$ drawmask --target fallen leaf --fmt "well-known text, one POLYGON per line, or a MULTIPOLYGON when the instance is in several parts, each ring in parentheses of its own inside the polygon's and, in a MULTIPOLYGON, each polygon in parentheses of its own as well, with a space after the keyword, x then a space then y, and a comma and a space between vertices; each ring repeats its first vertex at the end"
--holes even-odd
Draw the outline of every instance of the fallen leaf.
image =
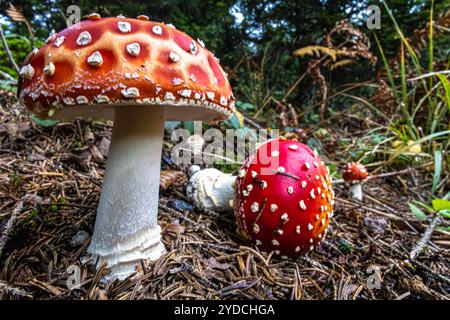
POLYGON ((173 170, 162 170, 160 176, 160 185, 163 190, 167 190, 170 186, 175 185, 180 185, 186 182, 186 176, 184 172, 173 170))

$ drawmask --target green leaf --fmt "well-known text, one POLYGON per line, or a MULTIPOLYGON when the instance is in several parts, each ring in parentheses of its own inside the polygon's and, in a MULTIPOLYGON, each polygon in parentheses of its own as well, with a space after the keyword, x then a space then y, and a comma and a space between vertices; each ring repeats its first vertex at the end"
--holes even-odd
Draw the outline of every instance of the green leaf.
POLYGON ((440 210, 438 213, 444 217, 450 219, 450 210, 440 210))
POLYGON ((242 124, 240 119, 239 118, 236 113, 233 113, 233 114, 230 119, 227 120, 227 123, 232 127, 235 129, 239 129, 242 128, 242 124))
POLYGON ((31 117, 32 120, 39 125, 45 127, 51 127, 57 124, 58 122, 57 120, 49 119, 42 119, 38 118, 34 113, 31 117))
POLYGON ((420 209, 416 206, 411 203, 408 203, 409 206, 411 211, 416 217, 417 219, 422 220, 426 220, 427 218, 426 214, 420 209))
POLYGON ((432 205, 433 207, 436 211, 445 210, 450 210, 450 201, 442 199, 436 199, 432 201, 432 205))
POLYGON ((440 181, 441 172, 442 168, 442 150, 435 150, 434 155, 434 172, 432 188, 432 193, 436 193, 435 192, 440 181))
POLYGON ((194 122, 192 121, 184 121, 183 124, 183 128, 184 128, 189 131, 191 135, 194 133, 194 122))
POLYGON ((247 102, 237 101, 236 102, 236 106, 240 109, 246 111, 248 111, 255 110, 255 106, 252 104, 247 102))

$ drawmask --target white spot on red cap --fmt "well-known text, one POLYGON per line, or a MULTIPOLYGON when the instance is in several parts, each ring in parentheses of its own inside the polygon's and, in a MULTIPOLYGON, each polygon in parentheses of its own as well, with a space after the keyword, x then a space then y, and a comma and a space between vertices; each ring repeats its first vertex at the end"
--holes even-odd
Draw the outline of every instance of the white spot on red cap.
POLYGON ((96 51, 90 55, 87 59, 88 64, 95 67, 100 67, 103 63, 103 59, 101 53, 98 51, 96 51))
POLYGON ((125 21, 119 21, 118 24, 118 28, 121 33, 127 33, 131 32, 131 27, 130 23, 129 23, 125 21))
POLYGON ((35 69, 30 65, 32 64, 28 64, 24 66, 23 66, 20 71, 19 75, 26 78, 31 79, 35 74, 35 69))
POLYGON ((48 37, 45 41, 47 43, 49 43, 55 40, 56 36, 56 33, 54 29, 52 29, 49 36, 48 37))
POLYGON ((209 98, 207 99, 214 100, 215 96, 215 93, 210 91, 208 91, 207 90, 206 95, 206 96, 209 98))
POLYGON ((64 103, 69 106, 74 105, 75 105, 75 100, 73 98, 69 97, 65 97, 63 100, 64 103))
POLYGON ((309 222, 307 227, 310 232, 313 228, 313 225, 310 223, 309 222))
POLYGON ((253 202, 251 206, 251 211, 255 213, 259 211, 259 203, 257 202, 253 202))
POLYGON ((301 184, 302 188, 306 188, 307 184, 307 182, 306 181, 302 181, 301 184))
POLYGON ((220 100, 220 104, 224 106, 227 106, 228 102, 227 98, 225 96, 221 96, 220 100))
POLYGON ((89 32, 85 31, 84 31, 80 33, 76 41, 76 42, 79 46, 83 46, 87 45, 91 43, 92 38, 89 32))
POLYGON ((300 234, 301 232, 301 230, 300 225, 297 225, 295 229, 296 234, 300 234))
POLYGON ((254 223, 253 226, 253 231, 255 234, 259 233, 260 229, 258 225, 259 224, 254 223))
POLYGON ((59 37, 55 40, 54 45, 56 47, 60 47, 64 42, 65 38, 66 37, 62 36, 60 37, 59 37))
MULTIPOLYGON (((176 86, 178 85, 182 85, 180 84, 184 83, 184 80, 180 78, 173 78, 172 80, 172 84, 176 86)), ((190 92, 189 95, 190 97, 190 92)))
POLYGON ((271 204, 270 206, 270 210, 271 212, 275 212, 278 208, 279 207, 275 204, 271 204))
POLYGON ((311 167, 309 163, 307 162, 305 162, 305 167, 309 170, 311 167))
POLYGON ((126 46, 126 48, 127 52, 132 56, 136 57, 137 56, 140 54, 140 44, 138 43, 131 43, 126 46))
POLYGON ((294 190, 293 186, 288 186, 287 191, 290 195, 291 194, 295 191, 294 190))
POLYGON ((87 96, 77 96, 76 99, 77 104, 84 105, 82 104, 87 104, 89 102, 87 98, 85 97, 87 96))
POLYGON ((281 215, 281 219, 285 221, 288 220, 288 214, 286 213, 284 213, 281 215))
POLYGON ((171 101, 175 100, 175 97, 173 93, 171 92, 166 92, 164 98, 164 100, 171 100, 171 101))
POLYGON ((196 42, 193 40, 192 40, 189 46, 189 51, 190 49, 191 54, 196 55, 198 52, 198 48, 196 42))
POLYGON ((184 97, 186 98, 190 98, 192 91, 193 90, 185 89, 180 91, 179 90, 179 94, 184 97))
POLYGON ((98 103, 106 103, 110 102, 110 100, 108 96, 104 95, 97 95, 96 98, 95 98, 98 103))
POLYGON ((179 55, 172 51, 169 53, 169 57, 170 61, 175 63, 180 61, 180 59, 179 55))
POLYGON ((279 151, 275 150, 271 152, 271 156, 274 157, 278 157, 279 155, 279 151))
POLYGON ((43 71, 46 75, 51 76, 53 76, 55 72, 55 66, 51 61, 49 64, 44 67, 43 71))
POLYGON ((241 169, 242 170, 239 170, 238 175, 241 179, 242 178, 245 176, 246 172, 246 170, 245 169, 241 169))
POLYGON ((292 150, 297 150, 298 148, 298 146, 294 144, 293 144, 289 146, 289 149, 292 150))
POLYGON ((156 25, 152 27, 152 32, 157 35, 162 35, 162 30, 161 26, 157 25, 156 25))
POLYGON ((304 200, 302 200, 299 202, 299 206, 302 210, 306 210, 307 208, 306 204, 305 204, 304 200))
POLYGON ((275 239, 274 238, 271 242, 272 245, 275 246, 279 246, 279 242, 275 239))
POLYGON ((310 195, 312 199, 313 199, 317 198, 315 196, 314 189, 311 189, 310 195))
POLYGON ((140 94, 138 89, 135 87, 130 87, 121 91, 122 96, 124 96, 126 98, 130 98, 139 97, 140 94))
POLYGON ((200 45, 201 47, 205 48, 205 44, 204 43, 201 39, 197 39, 197 41, 200 45))

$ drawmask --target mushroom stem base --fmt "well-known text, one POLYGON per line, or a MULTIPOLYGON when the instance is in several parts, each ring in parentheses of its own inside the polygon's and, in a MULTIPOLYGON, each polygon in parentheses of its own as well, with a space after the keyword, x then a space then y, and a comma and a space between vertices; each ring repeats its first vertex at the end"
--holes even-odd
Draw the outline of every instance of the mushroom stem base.
POLYGON ((111 271, 104 280, 123 279, 133 273, 142 259, 156 260, 166 251, 161 241, 160 228, 157 223, 161 153, 164 127, 164 109, 160 107, 135 107, 127 106, 116 108, 115 113, 115 119, 112 137, 96 219, 94 232, 88 251, 93 257, 93 261, 97 261, 98 269, 104 262, 111 271))
POLYGON ((363 197, 362 189, 362 185, 359 183, 355 183, 357 184, 352 184, 349 189, 353 198, 358 200, 361 201, 362 201, 363 197))

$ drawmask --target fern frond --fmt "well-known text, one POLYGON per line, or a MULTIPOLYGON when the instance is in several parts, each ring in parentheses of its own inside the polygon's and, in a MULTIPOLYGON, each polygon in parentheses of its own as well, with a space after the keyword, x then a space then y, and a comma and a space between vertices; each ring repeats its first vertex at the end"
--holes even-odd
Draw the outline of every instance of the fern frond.
POLYGON ((329 48, 327 47, 316 45, 309 45, 311 46, 306 46, 298 49, 292 53, 296 56, 302 57, 307 56, 312 56, 318 58, 319 58, 323 55, 328 56, 334 61, 336 61, 338 56, 341 55, 345 55, 345 52, 341 50, 329 48))

